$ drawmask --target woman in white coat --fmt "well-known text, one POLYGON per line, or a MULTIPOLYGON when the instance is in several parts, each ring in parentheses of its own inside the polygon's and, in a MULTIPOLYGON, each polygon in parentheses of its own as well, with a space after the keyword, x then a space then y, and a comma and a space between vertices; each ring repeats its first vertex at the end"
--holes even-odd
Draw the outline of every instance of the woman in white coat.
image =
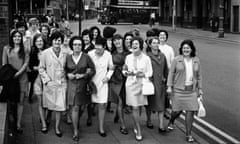
POLYGON ((139 107, 143 106, 148 104, 147 97, 147 96, 142 95, 142 79, 151 77, 153 72, 152 70, 152 66, 150 58, 142 52, 143 46, 143 42, 142 38, 138 37, 134 37, 131 41, 132 53, 127 56, 125 62, 123 73, 127 76, 126 85, 125 83, 126 89, 126 104, 130 106, 132 106, 133 109, 132 114, 135 125, 134 129, 135 137, 138 141, 142 140, 141 128, 140 127, 138 115, 139 107))
POLYGON ((95 45, 95 49, 94 49, 88 53, 92 60, 95 65, 96 70, 96 74, 94 76, 92 80, 95 85, 96 85, 97 89, 97 93, 92 95, 92 102, 98 104, 98 110, 99 128, 99 135, 103 137, 106 137, 106 134, 103 127, 104 123, 104 118, 105 114, 106 104, 108 100, 108 82, 110 79, 113 73, 113 65, 111 53, 106 50, 105 49, 106 42, 105 39, 101 38, 100 38, 96 40, 95 45))
POLYGON ((63 41, 64 37, 63 36, 60 32, 54 32, 51 36, 52 46, 42 52, 42 56, 40 60, 39 71, 43 84, 43 107, 45 107, 48 109, 56 112, 56 116, 55 133, 58 137, 62 137, 62 133, 59 128, 61 116, 61 112, 66 110, 66 90, 67 86, 65 74, 64 69, 66 61, 66 54, 64 54, 61 50, 61 45, 63 41))

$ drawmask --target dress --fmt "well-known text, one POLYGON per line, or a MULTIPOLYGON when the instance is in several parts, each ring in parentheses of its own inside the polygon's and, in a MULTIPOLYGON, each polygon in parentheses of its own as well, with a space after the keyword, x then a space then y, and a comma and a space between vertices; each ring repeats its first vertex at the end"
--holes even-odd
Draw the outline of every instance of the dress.
POLYGON ((66 93, 67 85, 64 68, 65 67, 66 59, 66 54, 62 53, 62 51, 61 50, 58 58, 54 52, 52 47, 50 47, 42 52, 42 55, 40 60, 39 71, 43 84, 43 107, 45 107, 51 110, 56 111, 65 111, 66 109, 66 93))
POLYGON ((125 85, 126 77, 124 76, 122 72, 122 68, 124 64, 126 56, 130 53, 127 52, 119 53, 115 51, 112 55, 113 65, 114 63, 115 69, 114 67, 114 72, 109 82, 109 101, 116 103, 118 103, 118 98, 120 97, 125 104, 125 96, 126 98, 125 89, 125 85))
POLYGON ((82 53, 79 60, 77 64, 75 64, 73 60, 72 55, 68 55, 67 57, 65 69, 66 73, 81 74, 86 74, 82 79, 78 79, 69 80, 68 78, 67 91, 67 106, 72 105, 82 105, 89 104, 91 101, 91 97, 88 95, 86 95, 87 84, 89 79, 95 74, 95 68, 94 64, 91 59, 87 54, 83 53, 82 53), (91 71, 88 73, 87 74, 86 73, 88 68, 91 71))
POLYGON ((96 73, 93 77, 92 80, 94 84, 95 84, 97 88, 97 92, 96 94, 92 94, 92 102, 95 103, 107 103, 108 99, 108 83, 103 83, 102 80, 106 77, 110 78, 112 76, 113 72, 113 70, 111 70, 113 67, 112 57, 110 53, 108 51, 104 50, 104 52, 102 56, 97 56, 95 53, 95 49, 88 53, 91 58, 93 61, 96 69, 96 73))
POLYGON ((164 55, 165 54, 159 53, 158 56, 153 55, 152 52, 149 52, 148 55, 150 57, 152 65, 153 71, 153 76, 152 78, 155 89, 155 94, 151 96, 148 96, 148 104, 149 108, 153 111, 164 111, 165 109, 166 90, 166 84, 168 72, 168 69, 166 59, 164 55))
MULTIPOLYGON (((128 76, 125 84, 126 88, 126 104, 130 106, 141 106, 146 105, 148 104, 147 97, 147 96, 142 95, 142 78, 138 78, 135 76, 128 76)), ((146 55, 142 53, 138 56, 137 57, 132 54, 130 54, 126 57, 125 64, 127 66, 127 70, 131 72, 135 72, 140 71, 144 73, 146 78, 147 76, 148 78, 152 76, 152 67, 150 58, 146 55)))
MULTIPOLYGON (((26 62, 29 58, 29 57, 28 53, 25 53, 25 57, 24 59, 20 58, 19 59, 18 53, 13 51, 12 49, 11 53, 9 50, 11 49, 7 46, 5 47, 4 48, 4 52, 2 53, 6 53, 4 55, 6 54, 7 58, 7 63, 13 66, 16 70, 20 70, 23 65, 24 65, 26 59, 26 62)), ((27 72, 26 70, 18 77, 19 79, 20 87, 20 91, 26 94, 28 93, 28 81, 27 72)))

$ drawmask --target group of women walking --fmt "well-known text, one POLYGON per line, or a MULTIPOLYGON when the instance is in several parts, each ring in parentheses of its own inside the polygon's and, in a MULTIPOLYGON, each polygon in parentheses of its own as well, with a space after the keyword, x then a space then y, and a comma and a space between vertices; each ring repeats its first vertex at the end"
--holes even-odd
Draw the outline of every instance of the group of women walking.
MULTIPOLYGON (((130 106, 132 110, 131 114, 134 122, 133 130, 135 134, 135 139, 139 141, 143 139, 139 115, 140 108, 145 105, 147 118, 146 126, 151 129, 154 127, 151 118, 153 112, 157 112, 158 116, 158 123, 157 125, 159 133, 164 133, 173 129, 174 121, 182 111, 186 111, 186 139, 189 143, 195 141, 191 135, 194 112, 198 111, 197 98, 203 94, 202 89, 202 79, 200 62, 196 52, 196 48, 191 40, 185 40, 180 44, 179 55, 174 57, 174 49, 167 44, 168 34, 166 30, 152 29, 147 32, 148 39, 145 42, 139 35, 132 31, 126 32, 124 36, 120 35, 115 28, 106 26, 103 30, 103 37, 98 26, 83 30, 82 35, 70 37, 65 35, 58 31, 52 32, 51 35, 41 32, 34 35, 32 39, 32 45, 30 51, 24 47, 24 33, 19 32, 17 29, 11 32, 10 42, 8 46, 4 47, 3 54, 3 65, 9 64, 18 71, 13 77, 18 79, 20 83, 20 98, 18 105, 17 130, 22 133, 21 121, 23 106, 23 100, 28 92, 28 80, 27 71, 31 70, 33 93, 38 97, 39 111, 41 123, 41 130, 44 134, 48 132, 49 119, 47 119, 47 113, 55 112, 55 133, 58 137, 62 137, 62 131, 60 126, 61 118, 61 112, 67 111, 68 117, 73 126, 73 135, 72 140, 79 141, 79 124, 80 118, 85 109, 88 108, 88 116, 87 125, 90 126, 92 122, 92 115, 95 106, 97 106, 98 120, 98 132, 100 136, 105 137, 107 136, 104 126, 104 120, 107 102, 117 103, 114 122, 120 120, 120 126, 119 131, 126 136, 129 132, 124 120, 124 114, 123 110, 126 106, 130 106), (142 95, 143 79, 149 79, 154 85, 154 95, 142 95), (164 115, 167 101, 171 100, 172 108, 171 118, 167 126, 164 125, 164 115)), ((40 30, 49 30, 48 26, 43 25, 40 30)))

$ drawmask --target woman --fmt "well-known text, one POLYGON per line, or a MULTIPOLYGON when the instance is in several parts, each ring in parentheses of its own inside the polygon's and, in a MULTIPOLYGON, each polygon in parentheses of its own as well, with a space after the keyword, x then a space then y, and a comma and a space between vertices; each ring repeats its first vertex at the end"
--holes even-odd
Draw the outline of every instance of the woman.
POLYGON ((172 110, 173 110, 169 124, 170 124, 174 121, 181 111, 186 111, 186 119, 185 117, 186 125, 186 138, 187 142, 193 142, 194 140, 191 134, 192 126, 194 118, 194 113, 199 110, 198 109, 198 104, 197 97, 202 95, 203 94, 202 89, 202 81, 201 68, 199 59, 196 55, 196 49, 192 41, 190 40, 185 40, 181 43, 180 47, 179 52, 180 55, 175 58, 171 66, 168 78, 167 85, 168 87, 167 92, 172 95, 172 110))
POLYGON ((123 41, 125 49, 127 49, 130 53, 132 51, 131 46, 131 41, 133 37, 133 34, 130 32, 126 32, 128 33, 125 33, 124 37, 124 41, 123 39, 124 43, 123 41))
POLYGON ((39 75, 38 74, 38 68, 40 60, 41 55, 43 50, 46 49, 46 42, 42 34, 36 34, 33 39, 33 45, 32 50, 30 54, 29 67, 31 71, 31 76, 29 80, 31 83, 30 92, 30 96, 33 91, 36 96, 37 96, 38 100, 38 108, 40 117, 41 125, 42 123, 41 132, 43 133, 47 133, 48 129, 47 130, 47 125, 45 119, 45 114, 46 110, 43 108, 42 101, 42 83, 39 75))
POLYGON ((11 33, 9 42, 9 46, 5 46, 3 50, 2 61, 2 65, 9 64, 13 66, 17 71, 17 72, 14 77, 18 79, 19 79, 20 87, 20 101, 18 102, 17 109, 17 125, 16 123, 17 132, 21 133, 23 132, 21 124, 22 114, 23 114, 24 98, 28 93, 28 79, 26 70, 28 65, 29 59, 29 54, 25 48, 24 47, 23 41, 23 37, 21 33, 20 32, 15 30, 11 33))
POLYGON ((113 65, 111 53, 106 50, 105 49, 106 42, 105 41, 103 38, 99 38, 98 40, 97 38, 95 45, 95 49, 89 52, 89 55, 92 59, 95 65, 96 70, 96 74, 94 76, 92 80, 94 84, 95 84, 97 88, 97 92, 96 94, 92 94, 92 102, 98 104, 98 110, 99 128, 99 135, 103 137, 105 137, 107 136, 105 132, 103 127, 104 123, 104 118, 105 114, 106 104, 108 100, 108 82, 110 79, 113 73, 113 65))
POLYGON ((138 141, 142 140, 142 134, 139 122, 138 113, 140 105, 141 106, 147 105, 148 104, 146 96, 142 95, 142 79, 145 78, 150 78, 152 75, 152 67, 150 58, 147 56, 142 52, 143 46, 143 42, 142 38, 138 37, 134 37, 131 41, 132 53, 127 56, 125 62, 124 70, 123 73, 127 76, 126 85, 125 83, 126 89, 126 104, 130 106, 132 106, 133 109, 132 114, 135 125, 134 127, 135 137, 138 141))
POLYGON ((71 37, 70 35, 64 35, 64 39, 63 43, 61 47, 61 51, 66 54, 69 55, 73 54, 72 53, 72 51, 69 46, 69 42, 71 37))
POLYGON ((52 47, 51 47, 47 49, 42 52, 42 56, 40 60, 39 71, 43 84, 43 106, 49 109, 50 110, 55 111, 56 115, 55 133, 58 137, 62 137, 62 133, 60 130, 60 126, 61 112, 66 110, 66 90, 67 86, 64 69, 66 60, 66 54, 64 54, 61 50, 61 45, 63 42, 64 36, 59 32, 54 32, 51 36, 50 38, 52 42, 52 47))
POLYGON ((91 36, 90 34, 92 44, 96 45, 95 44, 97 39, 101 38, 101 32, 99 28, 95 26, 94 26, 90 28, 91 36))
POLYGON ((50 37, 49 38, 50 34, 50 29, 48 25, 45 24, 40 27, 40 31, 46 41, 46 48, 49 48, 51 46, 50 37))
POLYGON ((147 122, 147 127, 151 129, 153 128, 153 125, 151 121, 151 112, 153 111, 158 112, 158 122, 159 130, 158 128, 159 133, 166 132, 166 131, 163 124, 163 119, 165 107, 165 99, 166 93, 165 95, 166 89, 166 84, 168 72, 168 69, 165 56, 161 52, 158 48, 158 38, 153 38, 149 40, 150 51, 148 52, 148 56, 150 57, 152 65, 153 71, 153 75, 152 79, 155 89, 155 94, 151 96, 148 96, 148 106, 146 106, 147 122))
POLYGON ((94 64, 91 59, 87 54, 82 52, 83 42, 82 38, 78 37, 79 36, 75 36, 70 39, 69 45, 71 49, 73 52, 73 54, 67 56, 66 64, 65 68, 68 80, 67 91, 67 104, 70 108, 71 113, 71 117, 73 124, 73 132, 74 130, 73 139, 74 141, 78 141, 79 139, 78 125, 79 123, 79 111, 83 113, 85 106, 91 102, 91 100, 86 93, 86 89, 88 81, 95 73, 95 68, 94 64))
POLYGON ((126 79, 124 75, 122 73, 122 68, 124 64, 126 56, 130 53, 123 47, 123 39, 121 35, 117 34, 113 36, 113 47, 112 58, 114 66, 114 72, 109 82, 109 101, 117 104, 117 108, 116 115, 114 119, 115 124, 117 121, 118 123, 118 118, 120 118, 121 125, 120 130, 121 133, 126 135, 127 133, 128 135, 128 131, 126 128, 125 122, 123 118, 123 107, 125 104, 125 96, 126 98, 125 91, 125 83, 126 79))

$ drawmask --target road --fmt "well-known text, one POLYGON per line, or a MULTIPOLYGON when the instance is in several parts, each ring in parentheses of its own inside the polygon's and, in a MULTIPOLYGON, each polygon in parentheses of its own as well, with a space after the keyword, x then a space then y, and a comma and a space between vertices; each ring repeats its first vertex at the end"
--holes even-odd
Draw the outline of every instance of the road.
MULTIPOLYGON (((175 49, 176 54, 178 54, 178 49, 182 40, 187 39, 192 39, 194 42, 198 52, 201 62, 202 66, 204 94, 204 103, 207 110, 207 117, 203 118, 206 121, 234 137, 240 140, 240 106, 240 68, 239 64, 240 60, 240 44, 238 43, 229 42, 218 40, 209 39, 205 37, 197 37, 186 34, 172 33, 170 31, 168 43, 175 49)), ((120 24, 112 26, 117 28, 117 33, 123 34, 128 31, 136 27, 140 29, 142 37, 145 37, 145 34, 149 27, 148 25, 136 25, 120 24)), ((99 27, 102 30, 104 26, 97 23, 95 19, 82 23, 82 29, 89 28, 95 25, 99 27)), ((76 23, 71 25, 75 35, 78 31, 78 24, 76 23)))

